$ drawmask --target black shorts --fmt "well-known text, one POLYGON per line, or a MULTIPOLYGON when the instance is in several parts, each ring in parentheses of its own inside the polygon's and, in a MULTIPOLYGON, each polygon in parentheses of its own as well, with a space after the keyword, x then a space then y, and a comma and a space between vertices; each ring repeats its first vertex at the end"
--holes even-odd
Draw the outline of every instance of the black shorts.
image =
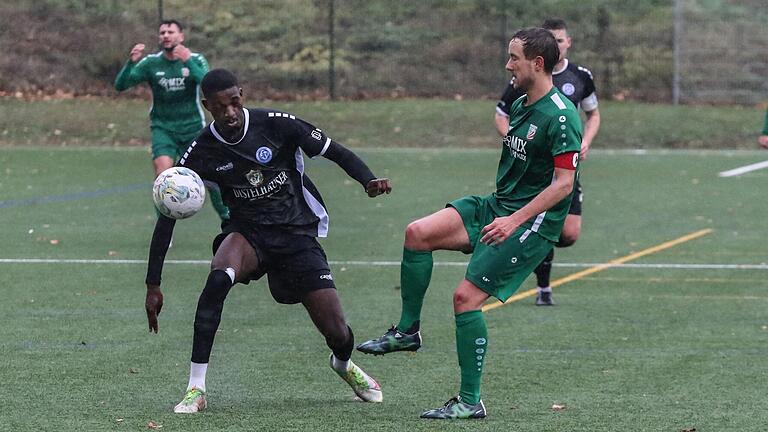
POLYGON ((583 193, 581 185, 578 179, 576 179, 575 182, 571 205, 568 214, 575 215, 582 216, 582 209, 583 193))
POLYGON ((222 233, 215 238, 213 244, 214 255, 227 235, 236 232, 244 236, 254 249, 259 260, 258 271, 248 276, 250 280, 257 280, 267 273, 269 289, 273 297, 278 303, 289 304, 300 303, 306 294, 316 290, 335 287, 325 252, 315 237, 290 233, 277 229, 260 226, 256 227, 238 223, 233 221, 222 228, 222 233))

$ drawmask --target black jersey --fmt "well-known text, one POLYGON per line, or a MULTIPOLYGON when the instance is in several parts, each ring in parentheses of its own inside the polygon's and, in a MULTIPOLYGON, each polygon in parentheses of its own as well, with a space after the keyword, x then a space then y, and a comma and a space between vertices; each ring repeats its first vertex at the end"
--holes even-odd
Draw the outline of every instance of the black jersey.
POLYGON ((221 190, 223 200, 229 209, 232 220, 251 224, 277 226, 288 232, 326 237, 328 229, 328 214, 318 191, 304 172, 304 160, 302 152, 311 158, 325 153, 332 141, 320 129, 288 113, 266 109, 244 109, 244 135, 238 142, 227 142, 216 130, 213 122, 207 126, 197 139, 193 142, 179 161, 179 165, 187 167, 198 173, 204 180, 216 183, 221 190))
MULTIPOLYGON (((557 73, 553 73, 553 83, 560 91, 564 95, 579 108, 586 112, 593 111, 598 105, 595 86, 591 72, 586 68, 570 63, 566 58, 566 67, 561 71, 557 73)), ((515 88, 512 81, 510 81, 496 107, 497 113, 508 117, 510 108, 513 102, 525 93, 519 88, 515 88)))

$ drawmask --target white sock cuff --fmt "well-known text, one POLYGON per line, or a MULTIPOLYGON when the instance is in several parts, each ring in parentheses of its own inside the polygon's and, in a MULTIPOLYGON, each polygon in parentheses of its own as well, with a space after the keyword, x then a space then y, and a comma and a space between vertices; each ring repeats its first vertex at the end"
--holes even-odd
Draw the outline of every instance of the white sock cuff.
POLYGON ((235 271, 233 268, 229 267, 224 270, 230 278, 233 284, 235 283, 235 271))

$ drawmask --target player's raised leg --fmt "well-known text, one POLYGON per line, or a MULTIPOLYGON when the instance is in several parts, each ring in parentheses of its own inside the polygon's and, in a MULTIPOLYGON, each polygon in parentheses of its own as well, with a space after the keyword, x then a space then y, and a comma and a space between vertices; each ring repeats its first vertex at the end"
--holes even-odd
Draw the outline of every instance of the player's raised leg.
POLYGON ((381 402, 383 398, 380 386, 377 381, 368 375, 350 359, 354 346, 354 337, 351 328, 347 325, 337 293, 334 288, 325 288, 309 292, 301 301, 307 310, 314 324, 325 338, 327 346, 331 349, 330 366, 352 389, 358 398, 366 402, 381 402))
POLYGON ((421 347, 420 318, 424 298, 431 279, 433 265, 432 250, 466 250, 469 246, 469 239, 460 216, 456 210, 449 207, 423 218, 410 223, 406 229, 403 256, 401 264, 401 293, 402 307, 399 323, 385 332, 381 337, 364 342, 357 347, 359 351, 370 354, 380 355, 396 351, 416 351, 421 347))

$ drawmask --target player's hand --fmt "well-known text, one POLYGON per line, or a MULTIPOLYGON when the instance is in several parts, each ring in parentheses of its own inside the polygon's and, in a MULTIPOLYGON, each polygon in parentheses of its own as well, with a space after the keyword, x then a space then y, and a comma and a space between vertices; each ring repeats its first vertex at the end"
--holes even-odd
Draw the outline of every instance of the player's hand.
POLYGON ((387 194, 391 193, 392 188, 390 179, 386 178, 377 178, 368 182, 366 186, 366 192, 369 197, 375 197, 382 194, 387 194))
POLYGON ((174 58, 181 60, 183 64, 188 61, 191 56, 191 52, 188 48, 181 44, 177 44, 174 48, 172 52, 174 58))
POLYGON ((760 137, 759 135, 758 141, 761 146, 767 149, 768 149, 768 135, 761 135, 760 137))
POLYGON ((490 246, 494 245, 498 245, 505 241, 517 229, 519 225, 511 219, 508 215, 507 217, 500 217, 496 218, 489 224, 484 227, 481 232, 483 236, 480 241, 490 246))
POLYGON ((136 63, 142 58, 144 49, 145 49, 145 45, 140 43, 137 43, 131 50, 129 56, 131 62, 136 63))
POLYGON ((589 145, 586 145, 582 144, 579 156, 579 162, 581 162, 587 159, 587 157, 589 150, 589 145))
POLYGON ((147 315, 148 323, 150 332, 158 333, 158 317, 163 305, 163 296, 161 291, 159 285, 151 285, 147 284, 147 291, 145 303, 145 308, 147 315))

